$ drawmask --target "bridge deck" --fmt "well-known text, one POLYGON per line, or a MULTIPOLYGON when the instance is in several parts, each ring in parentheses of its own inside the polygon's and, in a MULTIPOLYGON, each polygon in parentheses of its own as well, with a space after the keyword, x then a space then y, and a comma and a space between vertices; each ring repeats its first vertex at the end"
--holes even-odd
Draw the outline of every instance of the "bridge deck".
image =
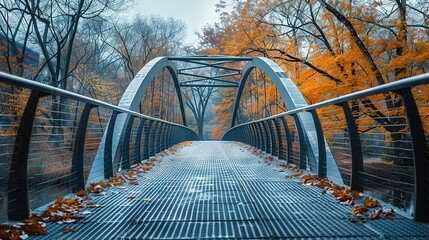
POLYGON ((348 213, 353 207, 340 205, 330 194, 321 194, 320 188, 298 185, 296 180, 285 179, 285 172, 277 172, 274 166, 267 166, 263 160, 231 142, 195 142, 178 150, 175 155, 166 156, 161 163, 139 180, 139 185, 130 185, 116 192, 93 198, 102 207, 91 209, 92 213, 75 224, 61 225, 53 223, 48 225, 49 234, 42 239, 171 239, 265 239, 288 238, 353 238, 358 239, 401 238, 425 239, 429 238, 429 226, 415 222, 397 214, 395 220, 376 220, 363 223, 353 223, 348 220, 348 213), (60 232, 65 227, 75 228, 76 232, 68 233, 60 232))

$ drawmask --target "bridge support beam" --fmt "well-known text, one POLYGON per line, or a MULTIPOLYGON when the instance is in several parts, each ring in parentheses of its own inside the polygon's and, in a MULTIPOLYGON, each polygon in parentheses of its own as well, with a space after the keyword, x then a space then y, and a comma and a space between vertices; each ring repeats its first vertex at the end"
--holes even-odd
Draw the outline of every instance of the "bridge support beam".
POLYGON ((15 141, 13 153, 9 171, 8 192, 8 216, 9 220, 21 220, 29 217, 30 210, 29 206, 28 185, 28 176, 27 172, 28 164, 28 157, 33 126, 35 115, 40 98, 48 95, 39 91, 33 90, 31 93, 20 121, 20 123, 15 141))
POLYGON ((400 93, 402 96, 404 104, 413 144, 414 166, 415 190, 414 220, 421 221, 429 222, 429 153, 428 144, 420 115, 417 106, 410 88, 401 89, 400 93))

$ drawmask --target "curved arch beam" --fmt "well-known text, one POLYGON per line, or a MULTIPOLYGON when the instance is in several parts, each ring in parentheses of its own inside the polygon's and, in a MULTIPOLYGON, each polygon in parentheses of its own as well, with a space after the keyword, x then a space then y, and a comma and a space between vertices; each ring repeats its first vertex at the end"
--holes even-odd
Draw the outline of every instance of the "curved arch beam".
MULTIPOLYGON (((292 110, 298 108, 308 106, 304 98, 294 83, 277 64, 265 57, 253 57, 252 61, 249 61, 244 67, 242 71, 243 73, 239 83, 233 108, 231 123, 231 128, 235 126, 239 106, 244 87, 250 74, 253 69, 259 69, 267 74, 276 87, 288 110, 292 110)), ((308 159, 310 163, 316 163, 318 158, 318 152, 315 148, 317 145, 317 137, 314 123, 310 113, 303 112, 296 115, 302 126, 305 134, 305 139, 308 150, 308 159)), ((327 145, 326 144, 327 162, 327 173, 330 178, 336 182, 342 184, 342 178, 335 161, 327 145)), ((316 164, 310 164, 310 166, 316 166, 316 164)), ((317 169, 313 169, 312 170, 317 171, 317 169)))
MULTIPOLYGON (((176 70, 176 65, 166 57, 159 57, 152 60, 144 66, 134 78, 125 91, 118 105, 123 108, 135 111, 138 109, 141 100, 146 92, 146 90, 158 72, 164 68, 168 69, 172 77, 178 98, 182 117, 183 125, 186 126, 186 122, 185 109, 183 103, 182 96, 176 70)), ((130 118, 128 114, 119 113, 116 118, 113 130, 112 145, 112 156, 114 161, 116 154, 118 154, 120 146, 119 144, 125 132, 126 127, 130 120, 130 118)), ((103 135, 102 139, 95 158, 94 159, 88 179, 86 183, 94 182, 104 178, 103 174, 104 164, 104 151, 106 139, 106 130, 103 135)))
POLYGON ((186 126, 186 121, 185 110, 182 97, 179 83, 177 75, 176 65, 166 57, 157 57, 145 65, 138 73, 134 78, 127 88, 122 97, 118 105, 120 107, 135 111, 138 109, 139 104, 145 93, 147 88, 153 80, 157 73, 164 68, 167 68, 172 76, 177 96, 178 96, 179 104, 182 116, 183 125, 186 126))
POLYGON ((235 121, 238 113, 238 109, 243 90, 249 76, 252 70, 257 68, 267 74, 276 87, 288 110, 291 110, 302 107, 307 106, 307 104, 304 98, 296 86, 292 81, 277 64, 267 58, 263 57, 255 57, 245 65, 242 71, 243 73, 239 83, 234 104, 231 122, 231 127, 235 127, 235 121))

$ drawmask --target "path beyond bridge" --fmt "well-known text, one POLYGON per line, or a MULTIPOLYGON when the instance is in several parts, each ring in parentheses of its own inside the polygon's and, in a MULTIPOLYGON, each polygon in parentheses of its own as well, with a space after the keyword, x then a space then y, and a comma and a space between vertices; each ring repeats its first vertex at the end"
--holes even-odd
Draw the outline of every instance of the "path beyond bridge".
POLYGON ((266 165, 264 159, 253 154, 242 145, 234 142, 223 142, 201 141, 192 143, 179 149, 175 154, 163 157, 159 165, 138 179, 139 185, 128 185, 124 188, 113 188, 103 195, 92 198, 101 207, 92 209, 92 213, 82 220, 70 225, 49 223, 47 230, 49 235, 37 238, 46 239, 283 239, 287 238, 300 239, 316 238, 321 239, 429 239, 429 226, 412 220, 397 213, 394 220, 383 219, 354 223, 349 221, 349 212, 354 207, 341 205, 330 194, 322 194, 322 190, 313 186, 298 185, 298 179, 288 179, 284 177, 292 172, 281 172, 276 164, 266 165), (63 233, 64 226, 74 228, 75 232, 63 233))

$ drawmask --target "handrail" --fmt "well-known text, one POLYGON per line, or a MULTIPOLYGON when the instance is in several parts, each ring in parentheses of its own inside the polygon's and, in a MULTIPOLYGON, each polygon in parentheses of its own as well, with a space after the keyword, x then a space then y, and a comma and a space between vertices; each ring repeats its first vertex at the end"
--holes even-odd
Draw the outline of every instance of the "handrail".
POLYGON ((6 73, 0 71, 0 82, 14 85, 20 87, 27 88, 50 94, 64 97, 94 105, 123 113, 126 113, 138 117, 144 118, 148 120, 158 121, 169 124, 190 129, 189 128, 179 124, 161 119, 156 118, 152 117, 133 111, 124 108, 92 98, 72 92, 35 81, 30 80, 20 77, 6 73))
POLYGON ((295 114, 301 112, 309 112, 313 110, 331 105, 336 105, 344 102, 374 95, 382 93, 395 91, 401 89, 429 83, 429 73, 421 74, 422 75, 415 76, 389 83, 352 93, 341 96, 304 107, 299 108, 264 118, 252 121, 237 125, 229 129, 233 129, 239 126, 257 122, 270 120, 288 115, 295 114))

